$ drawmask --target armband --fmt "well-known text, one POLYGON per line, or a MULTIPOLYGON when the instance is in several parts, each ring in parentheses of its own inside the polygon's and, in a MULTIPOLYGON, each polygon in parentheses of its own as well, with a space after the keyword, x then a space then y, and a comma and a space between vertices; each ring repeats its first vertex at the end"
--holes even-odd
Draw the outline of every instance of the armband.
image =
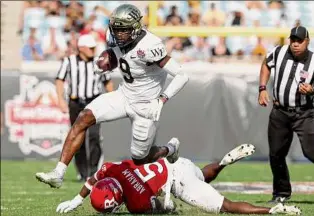
POLYGON ((259 85, 259 92, 266 90, 266 86, 265 85, 261 85, 260 87, 259 85))
POLYGON ((92 189, 92 185, 88 183, 90 182, 86 181, 84 185, 87 189, 91 191, 92 189))
POLYGON ((163 93, 159 96, 163 103, 166 103, 169 99, 169 97, 165 94, 163 93))

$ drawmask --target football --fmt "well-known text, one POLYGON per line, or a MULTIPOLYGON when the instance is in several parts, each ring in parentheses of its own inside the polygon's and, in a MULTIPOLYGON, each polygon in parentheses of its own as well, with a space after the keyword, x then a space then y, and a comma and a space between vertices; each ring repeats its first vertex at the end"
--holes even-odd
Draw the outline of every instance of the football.
POLYGON ((105 72, 106 71, 112 70, 116 68, 118 65, 118 61, 116 56, 113 50, 112 49, 108 49, 104 51, 100 54, 100 55, 97 61, 96 62, 97 66, 105 72))

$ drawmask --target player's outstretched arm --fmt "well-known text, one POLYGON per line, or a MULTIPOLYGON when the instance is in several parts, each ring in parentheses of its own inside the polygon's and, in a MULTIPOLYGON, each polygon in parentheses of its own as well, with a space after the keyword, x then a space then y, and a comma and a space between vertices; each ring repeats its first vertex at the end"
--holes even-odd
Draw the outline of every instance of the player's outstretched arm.
POLYGON ((163 95, 164 96, 168 99, 169 99, 176 95, 185 85, 188 81, 189 79, 187 74, 183 72, 181 67, 174 59, 167 55, 163 59, 158 62, 159 67, 163 68, 167 73, 174 77, 173 79, 167 87, 164 92, 163 95))
POLYGON ((223 204, 220 211, 222 212, 238 214, 276 214, 297 215, 301 215, 301 211, 298 207, 294 206, 288 206, 281 203, 280 203, 275 206, 271 208, 268 207, 256 206, 246 202, 234 202, 229 200, 225 198, 223 202, 223 204))
POLYGON ((151 103, 152 105, 150 113, 148 114, 148 118, 152 119, 154 121, 159 121, 159 120, 163 106, 164 102, 165 103, 171 98, 177 94, 184 86, 188 81, 188 76, 181 70, 181 66, 174 60, 170 57, 170 56, 166 55, 163 58, 157 61, 154 61, 158 66, 162 68, 169 74, 174 77, 173 79, 167 87, 165 91, 161 94, 159 98, 154 99, 151 103))
POLYGON ((78 195, 77 195, 71 200, 65 201, 61 203, 57 206, 56 212, 62 213, 66 213, 72 211, 76 209, 83 204, 83 200, 89 195, 92 187, 97 181, 95 178, 96 177, 92 177, 86 181, 78 195))

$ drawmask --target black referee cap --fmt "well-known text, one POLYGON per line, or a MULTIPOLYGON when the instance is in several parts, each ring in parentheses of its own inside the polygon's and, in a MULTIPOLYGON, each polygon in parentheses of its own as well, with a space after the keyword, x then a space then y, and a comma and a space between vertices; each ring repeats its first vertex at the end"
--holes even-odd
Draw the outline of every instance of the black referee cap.
POLYGON ((305 38, 309 38, 309 34, 306 28, 302 26, 298 26, 293 28, 292 27, 291 32, 289 38, 294 37, 296 37, 302 40, 307 39, 305 38))

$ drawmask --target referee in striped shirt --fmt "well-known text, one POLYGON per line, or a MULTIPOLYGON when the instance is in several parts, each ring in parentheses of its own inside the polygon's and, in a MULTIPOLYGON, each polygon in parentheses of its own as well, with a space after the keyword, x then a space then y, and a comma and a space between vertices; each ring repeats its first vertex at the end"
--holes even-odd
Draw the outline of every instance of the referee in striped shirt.
MULTIPOLYGON (((73 125, 80 112, 85 108, 85 106, 102 93, 103 87, 109 92, 113 90, 113 84, 108 75, 99 75, 94 73, 93 67, 93 63, 95 56, 95 52, 96 42, 92 35, 87 34, 79 37, 78 42, 78 54, 69 56, 64 58, 56 78, 56 85, 60 109, 64 112, 69 112, 71 125, 73 125), (64 98, 64 82, 67 80, 69 87, 69 101, 68 104, 64 98)), ((75 164, 81 180, 85 180, 95 172, 97 171, 97 166, 101 155, 100 136, 100 124, 95 124, 89 128, 86 134, 85 145, 83 144, 75 156, 75 164)))
POLYGON ((314 163, 314 110, 313 106, 314 100, 314 59, 313 52, 308 50, 309 40, 309 34, 306 28, 301 25, 292 29, 290 35, 290 45, 278 46, 268 53, 261 67, 260 76, 259 96, 258 101, 261 106, 267 106, 269 102, 269 96, 266 87, 271 71, 274 75, 273 92, 273 106, 269 118, 268 133, 270 164, 273 175, 273 197, 271 201, 276 202, 284 202, 290 198, 291 194, 291 187, 288 168, 285 159, 289 151, 293 138, 293 132, 296 132, 300 141, 304 156, 314 163))

